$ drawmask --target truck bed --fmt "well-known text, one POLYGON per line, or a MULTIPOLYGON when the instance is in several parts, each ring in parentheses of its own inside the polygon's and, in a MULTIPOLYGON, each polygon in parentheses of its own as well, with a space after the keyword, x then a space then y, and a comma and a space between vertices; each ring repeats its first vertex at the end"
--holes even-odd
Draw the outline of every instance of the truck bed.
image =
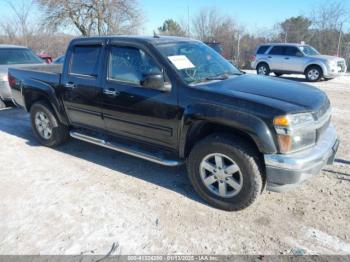
POLYGON ((33 83, 36 85, 41 84, 45 85, 49 85, 54 89, 59 86, 61 81, 62 65, 31 65, 29 66, 25 66, 19 67, 9 68, 9 75, 14 78, 21 81, 21 84, 15 87, 12 87, 12 95, 17 105, 22 106, 20 107, 25 107, 25 105, 22 94, 25 92, 25 89, 30 88, 33 83))

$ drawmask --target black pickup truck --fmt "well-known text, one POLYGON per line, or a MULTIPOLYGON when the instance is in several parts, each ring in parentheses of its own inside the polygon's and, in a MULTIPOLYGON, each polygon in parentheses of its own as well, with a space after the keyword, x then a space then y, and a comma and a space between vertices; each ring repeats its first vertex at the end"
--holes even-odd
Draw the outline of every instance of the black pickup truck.
POLYGON ((226 210, 240 210, 250 205, 265 188, 274 191, 284 191, 298 185, 319 172, 325 165, 333 162, 339 144, 335 130, 331 123, 331 109, 329 100, 324 92, 305 84, 269 77, 244 74, 206 45, 198 41, 173 37, 149 37, 119 36, 111 37, 80 38, 72 41, 67 50, 64 65, 49 65, 9 69, 9 81, 16 103, 30 112, 31 122, 35 136, 45 146, 53 147, 61 144, 71 137, 167 166, 176 166, 186 163, 190 180, 196 192, 211 205, 226 210))

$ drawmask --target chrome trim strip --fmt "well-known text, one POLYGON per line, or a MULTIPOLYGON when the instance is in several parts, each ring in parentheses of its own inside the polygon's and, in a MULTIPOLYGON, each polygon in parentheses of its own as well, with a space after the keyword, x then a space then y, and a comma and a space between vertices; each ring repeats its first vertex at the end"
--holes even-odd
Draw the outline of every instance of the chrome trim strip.
POLYGON ((90 143, 107 148, 123 153, 136 157, 156 163, 161 165, 168 166, 178 166, 183 164, 183 161, 177 160, 170 160, 161 158, 142 151, 138 151, 134 149, 128 147, 124 145, 114 144, 108 142, 104 140, 93 137, 74 131, 70 131, 70 136, 77 139, 90 143))
POLYGON ((334 127, 331 123, 315 146, 295 153, 287 154, 265 154, 264 157, 266 166, 284 169, 301 170, 306 168, 310 168, 314 165, 321 163, 327 160, 332 152, 333 147, 336 143, 338 138, 334 127))

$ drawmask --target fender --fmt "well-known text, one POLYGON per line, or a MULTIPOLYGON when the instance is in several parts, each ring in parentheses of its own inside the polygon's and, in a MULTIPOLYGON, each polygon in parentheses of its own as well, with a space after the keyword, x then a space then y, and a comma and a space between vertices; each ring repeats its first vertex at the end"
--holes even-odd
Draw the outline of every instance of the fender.
POLYGON ((70 125, 64 109, 63 105, 57 96, 54 88, 49 84, 45 82, 32 79, 25 79, 21 84, 21 89, 24 102, 24 106, 27 111, 31 110, 30 109, 31 103, 31 99, 33 99, 34 94, 37 95, 44 96, 49 102, 58 118, 60 122, 66 125, 70 125))
POLYGON ((183 123, 183 128, 180 137, 179 152, 181 157, 184 157, 186 153, 186 147, 190 132, 197 128, 199 123, 207 122, 208 123, 228 127, 244 133, 250 137, 255 143, 261 153, 268 153, 270 154, 278 152, 272 135, 270 129, 264 121, 257 117, 248 113, 226 107, 213 105, 208 106, 208 104, 197 104, 188 107, 184 112, 183 123))
POLYGON ((324 75, 328 75, 328 69, 326 65, 321 61, 315 59, 311 59, 308 61, 307 62, 304 67, 304 71, 302 72, 305 72, 308 67, 312 65, 316 65, 320 67, 322 70, 324 75))

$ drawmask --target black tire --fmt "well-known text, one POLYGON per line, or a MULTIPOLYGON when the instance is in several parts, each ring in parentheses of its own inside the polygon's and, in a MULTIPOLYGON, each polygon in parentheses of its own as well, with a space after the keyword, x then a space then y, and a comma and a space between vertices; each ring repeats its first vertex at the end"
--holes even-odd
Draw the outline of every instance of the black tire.
MULTIPOLYGON (((205 138, 195 145, 190 154, 187 162, 188 176, 195 190, 201 198, 211 205, 217 208, 228 211, 237 211, 246 208, 252 204, 262 192, 264 187, 263 171, 260 158, 258 153, 254 146, 246 142, 242 138, 232 136, 225 134, 218 133, 205 138), (234 160, 240 169, 243 180, 241 188, 237 195, 227 198, 219 196, 210 191, 204 183, 201 177, 200 164, 204 158, 213 153, 217 153, 225 155, 234 160)), ((216 181, 217 185, 219 186, 219 181, 216 181)))
POLYGON ((15 105, 12 101, 8 100, 4 101, 4 102, 7 108, 8 107, 15 107, 15 105))
POLYGON ((307 81, 312 82, 316 82, 320 81, 323 76, 323 72, 321 68, 322 67, 316 66, 311 66, 307 68, 305 72, 305 76, 307 80, 307 81), (312 73, 313 72, 315 73, 312 73))
POLYGON ((284 74, 282 73, 278 73, 274 72, 274 73, 276 77, 280 77, 284 74))
POLYGON ((69 131, 68 127, 62 124, 57 118, 51 106, 45 101, 39 101, 31 106, 30 110, 30 114, 32 129, 35 136, 42 145, 49 147, 54 147, 59 145, 67 141, 69 137, 69 131), (42 113, 48 120, 48 125, 51 129, 51 133, 50 137, 46 138, 41 133, 38 128, 35 121, 38 114, 42 113))
POLYGON ((257 74, 259 75, 263 75, 268 76, 270 73, 271 72, 270 69, 269 65, 266 63, 260 63, 260 65, 259 63, 257 67, 256 71, 257 69, 257 74))

